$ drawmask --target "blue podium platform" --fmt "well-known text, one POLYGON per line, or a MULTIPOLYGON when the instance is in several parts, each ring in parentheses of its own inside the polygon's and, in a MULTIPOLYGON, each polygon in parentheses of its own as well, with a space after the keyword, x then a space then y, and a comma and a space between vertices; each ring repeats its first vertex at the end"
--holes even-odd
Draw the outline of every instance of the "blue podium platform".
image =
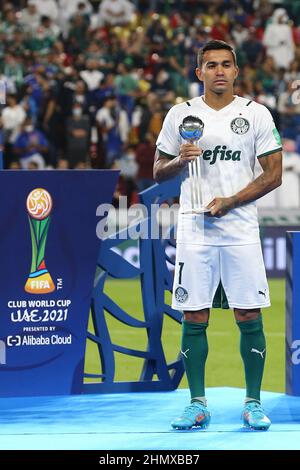
POLYGON ((212 416, 210 427, 205 430, 175 431, 171 429, 170 422, 190 400, 188 390, 178 390, 171 392, 85 395, 68 396, 0 398, 0 450, 24 449, 29 450, 115 450, 186 450, 255 450, 285 450, 300 449, 300 398, 271 392, 262 392, 263 404, 272 421, 271 429, 266 432, 245 430, 242 426, 240 418, 245 390, 232 388, 211 388, 206 391, 212 416))

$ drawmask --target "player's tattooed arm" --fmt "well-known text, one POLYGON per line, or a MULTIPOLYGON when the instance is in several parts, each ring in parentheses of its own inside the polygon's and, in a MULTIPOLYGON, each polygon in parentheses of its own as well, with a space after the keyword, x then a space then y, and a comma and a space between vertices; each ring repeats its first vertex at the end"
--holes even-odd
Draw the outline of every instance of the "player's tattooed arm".
POLYGON ((160 182, 176 176, 185 168, 188 162, 194 160, 197 156, 201 155, 202 151, 200 148, 192 144, 182 144, 180 148, 179 155, 172 158, 169 158, 162 153, 157 150, 155 156, 154 162, 153 173, 154 179, 158 182, 160 182))
POLYGON ((262 174, 258 176, 255 180, 250 183, 243 189, 233 196, 224 198, 216 198, 207 206, 210 210, 210 215, 217 217, 220 217, 226 214, 229 210, 251 202, 257 200, 276 188, 281 185, 282 179, 282 155, 281 150, 272 154, 261 157, 259 160, 263 170, 262 174))

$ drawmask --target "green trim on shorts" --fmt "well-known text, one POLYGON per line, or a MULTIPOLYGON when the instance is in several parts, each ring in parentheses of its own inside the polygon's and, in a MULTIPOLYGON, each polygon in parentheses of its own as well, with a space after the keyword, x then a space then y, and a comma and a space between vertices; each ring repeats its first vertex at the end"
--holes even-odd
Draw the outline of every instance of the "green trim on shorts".
POLYGON ((213 308, 216 308, 229 309, 229 306, 225 291, 222 285, 221 280, 220 282, 214 296, 213 303, 213 308))
POLYGON ((274 153, 282 150, 282 147, 279 147, 279 148, 269 151, 258 156, 256 157, 259 158, 260 158, 274 153))
POLYGON ((167 158, 171 160, 177 157, 173 155, 171 155, 162 151, 158 149, 159 155, 163 157, 167 158))

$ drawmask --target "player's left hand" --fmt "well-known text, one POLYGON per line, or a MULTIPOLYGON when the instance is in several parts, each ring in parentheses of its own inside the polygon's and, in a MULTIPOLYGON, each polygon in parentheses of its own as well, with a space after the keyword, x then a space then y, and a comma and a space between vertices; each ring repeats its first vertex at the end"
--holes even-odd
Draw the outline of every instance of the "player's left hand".
POLYGON ((221 217, 228 213, 228 211, 229 211, 235 207, 234 204, 234 198, 232 197, 216 197, 208 204, 207 209, 210 209, 210 213, 209 213, 205 215, 216 217, 221 217))

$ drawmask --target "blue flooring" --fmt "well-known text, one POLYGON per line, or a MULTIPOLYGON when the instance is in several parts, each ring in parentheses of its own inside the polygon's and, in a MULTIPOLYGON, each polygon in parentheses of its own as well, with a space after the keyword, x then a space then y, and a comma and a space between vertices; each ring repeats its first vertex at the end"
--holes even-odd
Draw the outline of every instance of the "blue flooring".
POLYGON ((212 419, 209 428, 205 430, 177 431, 172 430, 169 423, 189 403, 189 394, 187 390, 178 390, 173 392, 67 396, 12 398, 0 398, 0 450, 22 449, 111 450, 115 449, 124 450, 166 450, 263 449, 300 449, 300 397, 293 397, 271 392, 262 392, 263 405, 273 423, 268 432, 248 431, 242 428, 240 418, 244 396, 244 390, 232 388, 212 388, 207 390, 208 403, 212 414, 212 419))

